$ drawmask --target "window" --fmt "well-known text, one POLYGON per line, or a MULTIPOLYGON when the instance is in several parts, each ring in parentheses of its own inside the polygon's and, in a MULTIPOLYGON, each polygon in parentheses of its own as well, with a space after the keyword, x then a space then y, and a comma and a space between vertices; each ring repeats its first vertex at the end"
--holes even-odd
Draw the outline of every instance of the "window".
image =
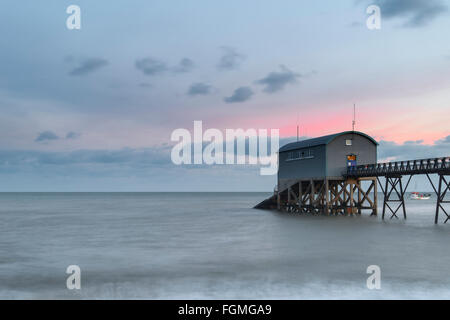
POLYGON ((345 144, 346 142, 346 146, 352 146, 352 139, 346 139, 345 144))
POLYGON ((314 157, 312 149, 305 149, 301 150, 298 150, 289 152, 287 156, 286 161, 309 159, 310 159, 314 157))

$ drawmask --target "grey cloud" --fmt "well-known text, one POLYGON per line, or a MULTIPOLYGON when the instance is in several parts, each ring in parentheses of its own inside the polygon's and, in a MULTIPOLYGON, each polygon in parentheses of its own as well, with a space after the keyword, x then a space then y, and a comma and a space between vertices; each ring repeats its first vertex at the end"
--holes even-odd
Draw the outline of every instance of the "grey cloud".
POLYGON ((193 83, 189 88, 187 94, 191 96, 202 95, 206 95, 210 94, 212 90, 212 86, 209 85, 204 83, 193 83))
POLYGON ((233 94, 229 97, 224 98, 224 101, 227 103, 232 103, 243 102, 248 100, 252 97, 253 93, 253 92, 250 87, 241 87, 237 89, 236 89, 233 94))
POLYGON ((59 138, 54 132, 50 131, 44 131, 40 133, 39 133, 35 140, 33 141, 37 142, 41 142, 55 140, 59 139, 59 138))
POLYGON ((363 26, 363 23, 355 21, 356 22, 353 22, 347 26, 354 28, 361 27, 363 26))
POLYGON ((450 144, 450 135, 446 137, 437 141, 438 144, 450 144))
POLYGON ((418 27, 426 25, 439 16, 446 12, 448 8, 442 0, 378 0, 374 3, 381 7, 381 15, 382 19, 402 18, 406 19, 404 26, 407 27, 418 27))
POLYGON ((136 68, 141 71, 146 75, 150 76, 154 76, 166 72, 168 69, 167 65, 162 61, 152 58, 146 57, 148 58, 144 58, 136 60, 135 65, 136 68))
POLYGON ((144 166, 171 164, 170 154, 171 146, 157 146, 157 147, 134 149, 127 148, 119 150, 80 150, 69 152, 52 152, 30 151, 0 151, 0 166, 18 166, 29 165, 33 166, 52 165, 59 165, 90 164, 108 164, 144 166))
POLYGON ((145 82, 141 82, 140 84, 139 82, 139 87, 144 88, 150 88, 153 86, 150 84, 145 82))
POLYGON ((193 61, 191 59, 187 58, 183 58, 179 63, 178 65, 173 68, 173 71, 176 73, 186 73, 192 71, 195 65, 193 61))
POLYGON ((75 132, 71 131, 66 134, 66 139, 76 139, 80 137, 81 135, 82 134, 75 132))
MULTIPOLYGON (((93 72, 107 65, 108 65, 108 61, 104 59, 100 58, 86 58, 88 59, 83 59, 79 61, 78 66, 73 69, 69 72, 69 75, 74 76, 82 76, 93 72)), ((66 60, 70 62, 73 61, 73 57, 72 59, 68 60, 66 60)))
POLYGON ((423 144, 424 140, 417 140, 413 141, 405 141, 404 144, 411 145, 423 144))
POLYGON ((449 156, 450 154, 449 143, 450 145, 450 136, 448 136, 436 141, 433 145, 423 144, 421 140, 415 141, 408 141, 402 144, 398 144, 394 142, 388 141, 383 140, 379 142, 378 155, 379 160, 391 159, 400 160, 425 159, 425 158, 440 157, 449 156))
POLYGON ((282 64, 280 67, 281 70, 277 72, 277 71, 269 73, 265 78, 256 81, 255 83, 266 86, 262 91, 269 93, 273 93, 281 90, 288 84, 292 84, 296 83, 298 78, 302 77, 302 75, 297 73, 293 72, 284 66, 282 64))
POLYGON ((156 147, 145 149, 128 149, 111 151, 103 150, 89 150, 59 153, 53 152, 23 151, 10 151, 0 150, 0 191, 7 191, 100 191, 155 191, 159 192, 164 191, 270 191, 274 183, 274 176, 259 176, 259 166, 245 165, 226 166, 222 165, 211 166, 205 165, 185 165, 177 166, 172 163, 170 158, 171 148, 156 147), (216 173, 211 176, 211 169, 216 173))
POLYGON ((239 53, 233 48, 223 46, 225 47, 221 47, 223 54, 217 66, 219 70, 232 70, 238 68, 243 61, 245 60, 245 56, 239 53))

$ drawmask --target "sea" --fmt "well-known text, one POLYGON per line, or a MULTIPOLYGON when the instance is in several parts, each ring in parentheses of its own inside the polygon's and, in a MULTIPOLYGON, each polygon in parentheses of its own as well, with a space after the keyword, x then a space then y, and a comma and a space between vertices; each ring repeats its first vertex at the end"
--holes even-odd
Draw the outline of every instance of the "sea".
POLYGON ((438 224, 434 224, 436 198, 406 201, 407 217, 381 219, 382 195, 379 196, 379 215, 374 217, 367 212, 354 216, 320 216, 253 209, 253 206, 271 194, 265 193, 0 193, 0 299, 450 299, 450 223, 444 224, 443 213, 438 224), (67 279, 72 276, 69 266, 78 266, 80 290, 67 285, 67 279), (374 265, 379 269, 379 288, 368 285, 374 265))

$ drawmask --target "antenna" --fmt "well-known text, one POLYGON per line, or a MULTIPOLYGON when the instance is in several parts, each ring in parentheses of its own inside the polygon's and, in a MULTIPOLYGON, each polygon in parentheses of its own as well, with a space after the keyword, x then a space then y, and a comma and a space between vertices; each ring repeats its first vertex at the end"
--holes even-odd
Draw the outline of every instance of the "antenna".
POLYGON ((299 141, 299 111, 297 114, 297 141, 299 141))
POLYGON ((354 103, 353 108, 353 116, 352 127, 352 131, 355 131, 356 117, 356 106, 354 103))
POLYGON ((299 127, 297 124, 297 141, 299 141, 299 127))

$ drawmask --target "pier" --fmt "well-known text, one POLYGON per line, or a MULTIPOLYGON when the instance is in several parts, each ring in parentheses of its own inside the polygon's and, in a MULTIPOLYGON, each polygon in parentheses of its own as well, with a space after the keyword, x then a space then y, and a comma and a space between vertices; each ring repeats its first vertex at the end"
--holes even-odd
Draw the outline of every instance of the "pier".
POLYGON ((450 190, 450 157, 448 157, 377 163, 376 158, 378 143, 370 137, 363 133, 354 131, 349 131, 336 134, 288 144, 279 149, 279 166, 277 190, 272 197, 261 202, 254 208, 265 209, 275 209, 286 212, 334 215, 341 214, 360 214, 367 210, 375 217, 378 213, 378 190, 382 192, 383 196, 382 220, 390 212, 390 219, 394 218, 399 219, 400 212, 405 220, 407 216, 405 197, 407 190, 412 178, 417 175, 426 175, 437 197, 434 222, 438 224, 440 213, 444 215, 444 224, 450 219, 450 215, 444 205, 450 203, 445 197, 450 190), (430 179, 433 175, 438 177, 437 185, 430 179), (385 179, 383 184, 381 178, 385 179))
POLYGON ((347 179, 359 179, 365 177, 376 178, 379 183, 384 196, 382 218, 384 219, 387 208, 391 214, 391 218, 395 217, 398 218, 397 213, 401 207, 403 216, 406 220, 406 208, 404 198, 406 191, 413 176, 418 175, 426 175, 437 197, 435 216, 435 222, 437 225, 440 212, 444 213, 446 217, 444 223, 446 223, 450 218, 443 204, 450 203, 445 197, 450 188, 450 157, 445 157, 441 158, 436 158, 401 161, 363 165, 348 168, 344 175, 347 179), (430 176, 434 174, 439 176, 437 186, 435 186, 430 176), (385 177, 385 186, 383 187, 379 177, 385 177), (407 176, 407 184, 403 186, 402 178, 407 176), (398 203, 393 208, 389 203, 398 203))

